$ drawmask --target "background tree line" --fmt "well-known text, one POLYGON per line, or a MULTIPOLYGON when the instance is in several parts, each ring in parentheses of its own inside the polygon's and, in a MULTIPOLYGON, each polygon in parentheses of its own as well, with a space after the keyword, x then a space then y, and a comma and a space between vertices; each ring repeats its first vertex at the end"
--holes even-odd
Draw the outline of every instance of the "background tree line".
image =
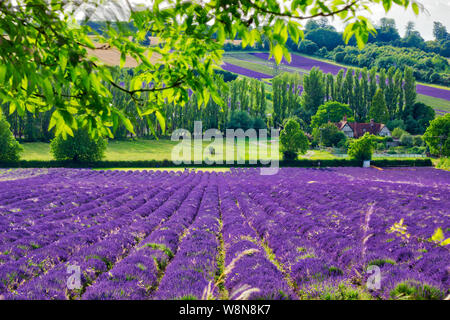
POLYGON ((294 116, 301 120, 303 129, 311 133, 313 127, 317 127, 329 121, 338 122, 346 115, 349 119, 358 122, 368 122, 371 118, 376 122, 385 124, 392 130, 398 126, 413 134, 420 134, 424 133, 430 121, 434 119, 435 113, 432 108, 422 103, 416 103, 416 83, 412 68, 406 67, 404 72, 391 66, 388 70, 374 68, 369 69, 365 68, 361 70, 348 69, 345 73, 342 69, 335 77, 331 74, 324 74, 319 68, 313 68, 309 74, 305 74, 302 82, 299 75, 286 73, 273 78, 273 117, 275 126, 281 126, 287 118, 294 116))
POLYGON ((426 42, 415 28, 414 22, 408 22, 404 37, 400 36, 394 19, 382 18, 376 27, 377 35, 369 35, 368 45, 360 51, 353 38, 346 46, 343 41, 341 33, 337 32, 333 26, 329 25, 327 19, 315 20, 308 21, 305 30, 305 39, 297 44, 293 41, 288 41, 288 45, 291 50, 307 54, 316 55, 339 62, 360 67, 370 68, 375 67, 388 69, 392 66, 403 69, 407 66, 411 67, 416 78, 421 81, 446 85, 450 85, 449 64, 445 57, 450 57, 450 35, 443 24, 435 21, 433 32, 435 40, 426 42))
MULTIPOLYGON (((446 85, 450 85, 450 67, 447 59, 450 55, 450 35, 444 25, 440 22, 434 22, 433 32, 435 39, 431 41, 425 41, 415 27, 414 22, 408 22, 404 36, 400 36, 394 19, 382 18, 375 27, 377 35, 369 35, 368 43, 361 51, 357 46, 355 38, 351 38, 348 44, 345 44, 341 33, 331 26, 326 18, 316 20, 309 20, 305 27, 305 36, 302 41, 296 42, 289 37, 286 44, 291 51, 318 56, 354 66, 371 68, 375 67, 388 69, 392 66, 403 69, 407 66, 412 68, 416 79, 425 82, 446 85)), ((223 47, 227 51, 268 50, 268 43, 263 41, 258 46, 244 48, 237 44, 228 43, 223 47)))
MULTIPOLYGON (((136 102, 125 92, 116 88, 112 85, 105 83, 106 87, 112 92, 112 104, 126 115, 130 120, 134 128, 134 134, 131 134, 123 124, 119 124, 113 135, 118 139, 130 137, 151 137, 155 135, 161 136, 178 128, 184 128, 193 131, 195 121, 202 121, 204 129, 216 128, 222 130, 229 128, 265 128, 267 124, 266 112, 267 102, 271 97, 267 91, 264 83, 256 79, 246 78, 238 78, 235 74, 225 71, 217 71, 217 73, 228 85, 218 90, 221 97, 226 103, 225 107, 220 105, 211 98, 204 107, 199 108, 197 95, 191 91, 188 92, 189 98, 185 104, 166 103, 161 110, 161 114, 165 119, 165 125, 163 128, 156 114, 140 116, 136 107, 136 102)), ((34 113, 27 111, 22 118, 17 113, 9 114, 9 104, 2 104, 2 110, 15 138, 28 142, 33 142, 37 141, 48 142, 54 138, 54 133, 47 129, 54 109, 50 107, 48 111, 34 113)), ((135 70, 128 68, 121 69, 115 67, 110 69, 117 83, 124 88, 130 87, 135 70)), ((142 82, 142 88, 150 87, 151 83, 142 82)))

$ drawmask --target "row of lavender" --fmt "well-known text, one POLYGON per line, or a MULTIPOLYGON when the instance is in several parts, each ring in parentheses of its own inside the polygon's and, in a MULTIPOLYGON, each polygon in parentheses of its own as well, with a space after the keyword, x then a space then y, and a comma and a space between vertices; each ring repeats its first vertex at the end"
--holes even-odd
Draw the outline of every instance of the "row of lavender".
POLYGON ((397 169, 380 171, 373 169, 348 168, 330 169, 305 169, 283 168, 275 177, 260 176, 257 169, 239 169, 228 173, 91 171, 87 170, 53 169, 33 175, 29 171, 2 171, 0 175, 11 179, 0 182, 0 298, 11 299, 164 299, 197 298, 229 299, 264 298, 268 299, 406 297, 444 298, 450 290, 450 255, 447 247, 428 241, 438 227, 448 234, 450 228, 449 209, 450 173, 431 169, 397 169), (367 287, 370 266, 378 266, 381 272, 380 288, 367 287), (402 238, 386 231, 403 218, 410 237, 402 238), (67 282, 75 265, 81 272, 79 285, 73 289, 67 282))

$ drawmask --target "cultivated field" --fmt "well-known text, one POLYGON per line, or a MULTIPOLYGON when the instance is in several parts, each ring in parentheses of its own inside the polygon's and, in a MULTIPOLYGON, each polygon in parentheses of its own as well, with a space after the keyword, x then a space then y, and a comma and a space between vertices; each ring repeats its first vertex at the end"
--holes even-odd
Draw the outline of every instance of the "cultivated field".
POLYGON ((443 299, 450 292, 449 249, 428 240, 439 227, 447 237, 450 229, 449 208, 450 172, 427 168, 379 170, 358 168, 308 169, 283 168, 276 176, 260 176, 257 169, 233 169, 227 173, 131 171, 103 171, 59 169, 0 170, 0 299, 226 299, 249 298, 280 299, 319 298, 324 299, 415 298, 443 299), (380 289, 367 287, 370 266, 379 267, 381 272, 380 289), (81 288, 69 289, 66 281, 76 266, 81 272, 81 288), (402 219, 407 229, 403 238, 387 230, 402 219))
MULTIPOLYGON (((270 79, 275 75, 274 62, 273 58, 269 59, 269 54, 261 52, 244 53, 240 52, 234 53, 226 53, 224 56, 224 63, 221 67, 228 71, 254 78, 261 79, 270 79)), ((297 72, 301 74, 308 73, 314 67, 318 67, 325 73, 331 73, 335 76, 341 69, 345 71, 351 67, 332 62, 293 53, 291 56, 291 63, 287 63, 284 58, 278 68, 278 72, 297 72)), ((418 96, 418 101, 426 103, 435 109, 438 116, 450 112, 450 88, 423 84, 417 84, 416 88, 418 96)))

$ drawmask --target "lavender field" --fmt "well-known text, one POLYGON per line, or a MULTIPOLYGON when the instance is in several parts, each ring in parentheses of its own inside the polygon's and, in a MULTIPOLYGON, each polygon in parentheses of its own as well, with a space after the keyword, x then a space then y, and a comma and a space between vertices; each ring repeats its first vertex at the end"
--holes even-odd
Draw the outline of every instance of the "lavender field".
POLYGON ((376 169, 351 168, 317 169, 282 168, 276 176, 261 176, 258 169, 234 169, 225 173, 145 171, 102 171, 63 169, 0 170, 0 299, 328 299, 443 299, 450 293, 450 260, 449 247, 428 240, 440 227, 448 239, 450 231, 450 172, 430 168, 376 169), (377 266, 381 272, 380 288, 368 289, 367 284, 370 266, 377 266), (68 287, 68 271, 76 265, 81 272, 81 288, 68 287), (402 219, 406 228, 404 236, 387 231, 402 219))

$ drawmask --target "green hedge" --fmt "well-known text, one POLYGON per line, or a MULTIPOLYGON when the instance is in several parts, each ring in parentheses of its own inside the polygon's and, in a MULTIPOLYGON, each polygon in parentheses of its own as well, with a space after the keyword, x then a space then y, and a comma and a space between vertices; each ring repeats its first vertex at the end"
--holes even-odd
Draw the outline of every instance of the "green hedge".
MULTIPOLYGON (((244 164, 234 164, 230 165, 224 164, 217 164, 209 165, 204 163, 200 164, 186 164, 176 165, 171 161, 167 160, 159 161, 154 160, 146 161, 106 161, 88 162, 58 161, 54 160, 48 161, 23 161, 14 162, 0 162, 0 168, 52 168, 56 167, 75 168, 174 168, 178 167, 193 168, 210 168, 215 167, 219 168, 238 167, 255 167, 270 166, 259 163, 255 165, 247 162, 244 164)), ((347 159, 335 159, 319 160, 301 159, 303 160, 279 161, 279 167, 362 167, 362 161, 347 159)), ((423 167, 432 166, 431 159, 406 159, 396 160, 386 159, 384 160, 372 160, 370 164, 379 167, 423 167)))

